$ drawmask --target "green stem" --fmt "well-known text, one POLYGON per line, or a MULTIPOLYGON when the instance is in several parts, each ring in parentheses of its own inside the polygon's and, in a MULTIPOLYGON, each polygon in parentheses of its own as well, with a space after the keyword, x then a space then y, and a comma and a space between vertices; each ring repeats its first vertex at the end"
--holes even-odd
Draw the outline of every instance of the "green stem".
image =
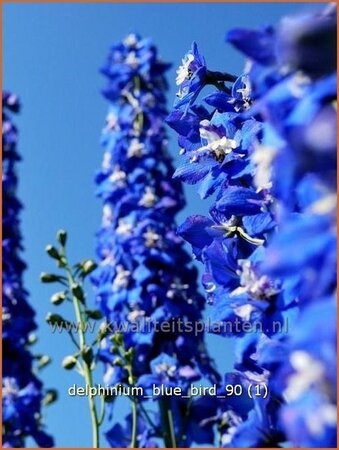
MULTIPOLYGON (((94 398, 90 394, 88 397, 91 417, 92 426, 93 448, 98 448, 100 447, 99 428, 99 422, 96 407, 94 398)), ((88 364, 84 363, 86 385, 87 383, 91 388, 93 384, 92 376, 92 373, 89 367, 88 368, 88 364)))
MULTIPOLYGON (((93 448, 100 448, 99 427, 99 423, 94 396, 93 398, 90 394, 88 398, 91 420, 92 428, 93 448)), ((81 311, 80 303, 78 299, 72 295, 74 308, 76 319, 79 324, 79 345, 81 353, 85 349, 86 345, 85 332, 85 326, 81 311)), ((91 369, 90 364, 83 360, 82 368, 84 373, 85 382, 89 387, 93 386, 92 370, 91 369)), ((67 265, 66 269, 68 276, 69 285, 71 286, 75 281, 71 270, 67 265)))
POLYGON ((162 425, 163 425, 164 433, 163 435, 165 447, 168 448, 177 448, 172 413, 168 399, 164 397, 164 398, 159 399, 159 403, 162 425))
MULTIPOLYGON (((132 430, 131 443, 130 447, 132 448, 136 448, 138 447, 137 436, 137 400, 136 396, 131 398, 132 404, 132 430)), ((128 381, 130 386, 134 386, 134 379, 132 367, 132 363, 131 362, 125 366, 128 373, 128 381)), ((123 344, 123 350, 125 353, 125 349, 123 344)))
POLYGON ((145 418, 149 424, 153 429, 155 431, 159 430, 158 429, 158 428, 154 423, 150 417, 147 411, 143 405, 141 401, 139 404, 141 410, 145 417, 145 418))
POLYGON ((179 440, 179 446, 185 439, 185 434, 187 425, 189 418, 190 411, 193 399, 193 397, 191 396, 187 403, 184 418, 181 429, 179 440))
POLYGON ((78 343, 74 337, 74 336, 71 330, 69 330, 68 333, 72 341, 78 350, 80 350, 79 344, 78 343))
POLYGON ((134 397, 132 400, 132 431, 131 448, 136 448, 138 447, 137 438, 137 401, 134 397))
POLYGON ((104 420, 105 416, 105 400, 104 396, 101 396, 101 411, 100 413, 98 422, 99 426, 101 426, 104 420))

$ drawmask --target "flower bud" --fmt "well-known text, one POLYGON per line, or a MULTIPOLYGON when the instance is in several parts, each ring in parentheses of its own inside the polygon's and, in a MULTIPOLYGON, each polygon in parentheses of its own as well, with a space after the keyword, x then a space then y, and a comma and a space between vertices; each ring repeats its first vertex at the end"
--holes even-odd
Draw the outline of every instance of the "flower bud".
POLYGON ((62 292, 58 292, 52 295, 51 299, 51 303, 55 305, 60 305, 66 298, 66 292, 64 291, 60 291, 62 292))
POLYGON ((123 367, 124 364, 122 359, 120 357, 116 357, 113 361, 113 365, 121 367, 123 367))
POLYGON ((103 315, 102 314, 99 310, 86 310, 87 317, 94 320, 98 320, 102 319, 103 315))
POLYGON ((94 261, 89 259, 90 260, 86 260, 81 264, 81 268, 84 275, 87 275, 94 271, 97 267, 97 265, 94 261))
POLYGON ((111 337, 110 336, 110 340, 118 346, 121 346, 123 343, 123 335, 121 333, 117 332, 111 337))
POLYGON ((61 280, 61 277, 57 275, 53 274, 49 274, 49 273, 42 272, 40 276, 40 278, 41 282, 46 283, 50 283, 57 282, 61 280))
POLYGON ((62 364, 63 368, 67 369, 65 370, 70 370, 74 368, 77 362, 77 359, 72 355, 68 355, 63 359, 62 364))
POLYGON ((58 314, 52 313, 48 313, 45 320, 46 320, 47 323, 51 325, 58 325, 63 328, 69 328, 72 324, 68 321, 58 314))
POLYGON ((32 345, 36 343, 38 339, 36 334, 34 333, 30 333, 28 337, 28 345, 32 345))
POLYGON ((58 396, 58 394, 56 390, 54 389, 48 389, 43 400, 43 405, 46 406, 47 406, 53 403, 57 400, 58 396))
POLYGON ((131 347, 126 351, 125 356, 126 360, 129 362, 131 362, 132 361, 135 354, 135 349, 131 347))
POLYGON ((51 257, 58 260, 60 259, 60 255, 57 249, 51 245, 47 245, 45 251, 46 249, 47 254, 51 257))
POLYGON ((71 287, 71 291, 74 296, 80 301, 83 302, 84 298, 84 293, 82 287, 77 283, 73 283, 71 287))
POLYGON ((91 347, 86 345, 82 351, 82 355, 83 359, 88 366, 90 366, 93 361, 93 351, 91 347))
POLYGON ((64 230, 59 230, 57 234, 57 239, 59 243, 63 246, 65 246, 67 239, 67 232, 64 230))
POLYGON ((98 341, 100 342, 108 335, 109 331, 108 327, 106 322, 102 322, 99 327, 98 336, 98 341))
POLYGON ((37 364, 38 369, 41 369, 47 366, 51 362, 51 358, 50 357, 46 355, 43 355, 39 357, 38 366, 37 364))
POLYGON ((120 353, 118 348, 113 345, 113 346, 110 347, 110 353, 117 355, 121 354, 120 353))

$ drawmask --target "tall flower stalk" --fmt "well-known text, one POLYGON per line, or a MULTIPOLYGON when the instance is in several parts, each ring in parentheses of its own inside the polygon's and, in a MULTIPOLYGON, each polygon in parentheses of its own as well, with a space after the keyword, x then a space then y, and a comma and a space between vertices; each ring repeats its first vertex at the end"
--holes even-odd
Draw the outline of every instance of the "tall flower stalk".
POLYGON ((107 333, 105 324, 99 327, 98 332, 95 338, 88 339, 88 331, 94 330, 90 322, 100 320, 102 316, 98 310, 91 310, 85 288, 86 278, 97 268, 94 261, 87 259, 75 264, 71 264, 66 251, 67 233, 63 230, 59 230, 57 237, 58 246, 48 245, 45 252, 54 260, 61 271, 59 274, 42 272, 40 278, 42 283, 57 283, 64 289, 52 295, 51 303, 60 309, 64 308, 66 302, 72 304, 75 320, 56 313, 48 313, 46 320, 52 330, 67 332, 74 347, 73 353, 66 355, 61 363, 65 370, 74 370, 84 379, 86 391, 89 390, 88 403, 92 433, 92 448, 100 448, 100 428, 105 416, 104 396, 100 395, 100 406, 97 405, 96 397, 91 393, 95 387, 94 376, 100 343, 107 333))
POLYGON ((126 425, 115 424, 105 435, 112 447, 145 447, 158 445, 162 440, 166 447, 186 446, 192 443, 213 443, 212 425, 204 419, 215 413, 215 400, 210 398, 190 398, 189 386, 192 381, 211 383, 218 377, 205 348, 203 332, 194 333, 193 325, 202 319, 203 298, 197 291, 197 272, 183 246, 183 241, 176 233, 175 215, 184 207, 184 201, 180 182, 172 180, 173 165, 166 148, 167 138, 164 126, 166 81, 163 75, 169 66, 159 60, 156 49, 150 40, 131 34, 124 41, 112 46, 106 63, 102 71, 109 81, 102 94, 111 102, 101 140, 105 149, 102 166, 96 177, 98 196, 103 200, 103 216, 102 225, 97 235, 97 253, 100 263, 93 276, 98 306, 115 332, 102 342, 101 356, 106 368, 104 380, 110 386, 122 385, 142 387, 147 395, 131 396, 132 412, 126 419, 126 425), (152 385, 169 387, 182 386, 184 399, 162 395, 149 400, 152 385), (148 402, 152 407, 149 413, 148 402))
POLYGON ((3 153, 2 160, 3 218, 2 251, 3 270, 2 275, 2 330, 3 348, 2 411, 3 447, 25 447, 27 437, 33 438, 39 447, 53 447, 53 439, 44 430, 42 422, 42 405, 50 403, 56 399, 56 392, 52 390, 45 391, 36 373, 37 369, 45 366, 51 361, 47 355, 35 356, 30 347, 36 340, 34 332, 36 328, 35 313, 32 307, 28 302, 28 293, 24 287, 23 280, 23 275, 26 265, 21 256, 22 246, 22 238, 20 230, 20 213, 22 206, 17 196, 18 177, 16 171, 16 165, 20 158, 17 150, 18 132, 12 120, 12 113, 17 113, 20 108, 18 97, 13 94, 5 92, 2 97, 3 114, 2 149, 3 153))
POLYGON ((283 19, 277 27, 268 27, 258 30, 235 29, 227 33, 227 40, 248 57, 245 73, 234 81, 227 73, 207 71, 206 63, 195 43, 178 70, 178 95, 167 121, 178 134, 182 160, 174 175, 185 182, 198 185, 201 199, 214 195, 209 217, 198 215, 189 217, 179 228, 179 233, 192 245, 193 253, 205 266, 203 281, 214 333, 237 336, 235 371, 225 375, 225 383, 241 384, 246 390, 256 385, 255 395, 251 398, 234 401, 230 398, 219 403, 218 427, 221 447, 275 447, 289 445, 300 447, 336 447, 336 328, 335 324, 336 206, 335 168, 336 164, 336 70, 335 44, 336 28, 335 8, 332 4, 322 12, 283 19), (198 102, 198 94, 211 83, 217 90, 198 102), (260 323, 260 330, 251 326, 260 323), (240 322, 241 327, 230 326, 240 322))

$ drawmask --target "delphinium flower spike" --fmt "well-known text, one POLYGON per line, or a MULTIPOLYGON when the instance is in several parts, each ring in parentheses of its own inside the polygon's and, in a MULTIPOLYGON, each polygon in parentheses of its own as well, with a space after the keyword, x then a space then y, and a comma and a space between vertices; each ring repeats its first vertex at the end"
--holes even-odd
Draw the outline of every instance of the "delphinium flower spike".
POLYGON ((53 439, 44 431, 42 411, 43 404, 51 403, 57 398, 54 390, 45 391, 36 373, 37 369, 45 366, 51 361, 47 355, 34 356, 30 347, 36 340, 34 333, 36 328, 35 313, 28 301, 28 294, 23 284, 23 273, 27 264, 21 259, 22 243, 22 238, 20 230, 20 211, 22 207, 17 195, 18 178, 16 171, 16 164, 20 159, 17 149, 18 131, 12 120, 12 114, 18 112, 20 108, 19 101, 16 95, 4 92, 2 98, 3 120, 2 141, 3 231, 2 238, 3 263, 2 282, 2 302, 3 322, 2 334, 3 344, 2 413, 3 447, 25 447, 27 438, 32 437, 39 447, 53 447, 53 439))
POLYGON ((188 102, 176 102, 167 121, 178 132, 182 161, 174 176, 188 183, 200 185, 198 191, 202 199, 215 194, 209 217, 197 215, 189 217, 179 228, 179 232, 192 246, 194 254, 206 266, 203 279, 212 319, 218 327, 211 327, 211 331, 226 335, 233 334, 238 338, 235 355, 235 371, 226 375, 225 382, 242 384, 246 388, 252 385, 258 386, 258 396, 233 400, 228 398, 220 404, 218 425, 221 439, 219 444, 225 447, 274 447, 289 444, 300 447, 335 447, 336 426, 335 305, 334 301, 336 253, 335 209, 336 125, 335 43, 336 29, 335 6, 331 5, 321 12, 283 19, 278 26, 254 30, 234 29, 227 33, 227 39, 249 58, 245 72, 231 85, 231 92, 215 84, 218 90, 197 103, 196 90, 200 93, 206 84, 197 65, 206 64, 195 44, 186 59, 192 69, 179 81, 184 84, 188 102), (236 324, 239 320, 244 327, 227 327, 227 332, 220 324, 236 324))
POLYGON ((166 148, 167 138, 164 127, 166 82, 164 74, 169 66, 159 60, 156 49, 150 40, 131 34, 125 40, 112 46, 107 62, 102 70, 109 83, 102 93, 111 102, 102 138, 105 150, 102 166, 97 174, 98 196, 103 200, 103 220, 98 236, 97 254, 101 262, 93 277, 98 304, 110 325, 117 332, 103 342, 101 357, 106 366, 105 381, 111 387, 119 384, 140 386, 151 396, 151 386, 181 386, 184 398, 161 395, 152 400, 153 410, 148 416, 145 397, 132 398, 133 413, 127 417, 125 429, 118 423, 106 434, 111 446, 156 446, 162 438, 166 447, 187 446, 192 442, 213 443, 212 424, 207 419, 215 414, 215 400, 210 398, 190 398, 189 386, 192 381, 213 382, 218 376, 206 351, 202 331, 195 331, 194 327, 202 318, 203 298, 197 291, 197 271, 190 263, 190 258, 183 247, 183 240, 176 235, 175 215, 185 206, 180 182, 172 179, 173 165, 166 148), (155 414, 154 405, 160 410, 155 414))

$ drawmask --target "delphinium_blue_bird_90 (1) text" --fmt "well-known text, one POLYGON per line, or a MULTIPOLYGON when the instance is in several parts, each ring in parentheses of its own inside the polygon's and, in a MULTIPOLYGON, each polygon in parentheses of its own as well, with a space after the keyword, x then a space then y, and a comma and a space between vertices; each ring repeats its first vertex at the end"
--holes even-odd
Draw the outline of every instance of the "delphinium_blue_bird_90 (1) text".
POLYGON ((2 347, 3 351, 2 372, 2 444, 4 448, 26 447, 28 437, 33 439, 39 447, 53 447, 53 438, 44 430, 42 411, 42 405, 51 403, 56 399, 56 392, 52 390, 45 390, 35 371, 49 364, 50 358, 45 355, 33 355, 30 347, 36 340, 34 333, 36 327, 35 312, 28 300, 28 294, 23 283, 23 275, 26 265, 21 256, 22 246, 22 237, 20 229, 20 213, 22 206, 17 196, 18 177, 15 166, 20 159, 17 149, 18 131, 12 119, 13 114, 18 112, 21 107, 17 96, 8 92, 2 92, 2 121, 3 125, 2 134, 2 187, 3 191, 2 254, 3 267, 2 276, 2 347))
POLYGON ((166 116, 165 95, 167 84, 164 74, 170 66, 160 60, 156 48, 150 39, 144 39, 132 33, 122 41, 112 46, 102 72, 109 80, 102 93, 110 104, 102 139, 104 150, 102 166, 96 176, 97 194, 103 201, 102 225, 97 234, 97 253, 100 263, 92 275, 97 302, 113 332, 102 342, 101 359, 105 366, 104 382, 109 386, 133 386, 142 388, 142 395, 131 397, 132 411, 126 418, 125 425, 118 423, 113 404, 112 409, 115 422, 105 436, 112 447, 150 447, 162 444, 166 447, 189 446, 194 442, 200 444, 214 444, 213 425, 208 419, 217 413, 216 399, 208 396, 190 397, 191 382, 212 384, 220 379, 206 350, 203 331, 195 333, 192 325, 202 319, 204 300, 197 287, 197 270, 191 263, 191 258, 184 248, 184 240, 176 234, 175 216, 185 205, 181 182, 172 178, 174 167, 166 147, 167 139, 164 122, 166 116), (152 386, 167 389, 180 386, 182 396, 173 396, 153 393, 152 386))
POLYGON ((174 178, 197 186, 201 200, 211 196, 213 202, 208 217, 197 214, 187 218, 177 232, 192 245, 193 255, 205 265, 202 282, 205 289, 211 323, 210 332, 236 337, 234 372, 225 374, 225 382, 240 384, 245 390, 253 384, 259 385, 256 395, 226 398, 219 401, 217 419, 221 447, 228 447, 336 447, 336 132, 336 6, 329 3, 323 10, 284 18, 277 25, 253 29, 236 28, 227 32, 225 39, 248 59, 243 73, 238 77, 209 70, 195 42, 177 71, 178 93, 167 122, 178 133, 181 159, 174 178), (202 98, 200 94, 206 86, 215 87, 214 91, 202 98), (248 327, 222 327, 238 322, 248 327), (258 326, 251 332, 247 331, 252 324, 258 326))

